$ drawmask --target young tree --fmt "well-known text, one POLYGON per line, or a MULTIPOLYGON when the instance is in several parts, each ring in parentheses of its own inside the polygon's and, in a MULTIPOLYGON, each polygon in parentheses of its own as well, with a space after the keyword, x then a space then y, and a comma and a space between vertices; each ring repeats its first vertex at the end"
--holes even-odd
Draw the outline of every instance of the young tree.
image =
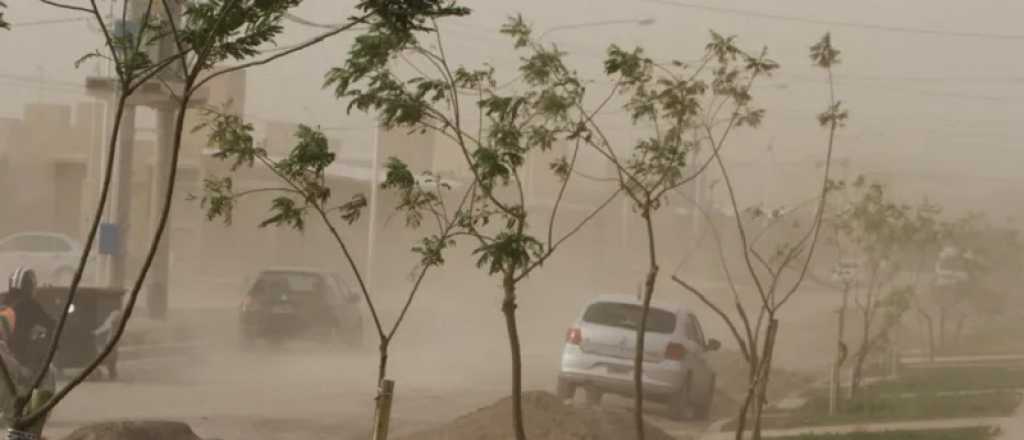
MULTIPOLYGON (((124 2, 119 17, 106 18, 95 0, 84 7, 50 0, 39 0, 47 5, 85 14, 95 20, 103 34, 104 48, 83 56, 78 63, 91 58, 103 58, 113 62, 115 74, 115 114, 107 148, 106 169, 112 169, 122 117, 129 98, 144 84, 158 80, 173 99, 176 115, 173 126, 170 167, 167 172, 167 189, 162 199, 161 212, 141 268, 128 293, 127 304, 113 335, 97 357, 79 374, 52 395, 41 387, 46 377, 45 367, 25 378, 24 386, 15 382, 20 377, 0 359, 4 389, 14 397, 10 412, 5 410, 4 420, 13 430, 40 435, 47 414, 94 371, 114 349, 124 332, 164 232, 173 198, 185 116, 196 92, 211 80, 228 73, 270 63, 311 46, 360 24, 373 21, 393 29, 406 29, 417 26, 426 17, 450 14, 450 5, 440 0, 413 0, 397 2, 380 0, 364 0, 356 5, 357 14, 345 24, 305 42, 267 56, 260 52, 283 31, 281 22, 287 12, 300 4, 302 0, 208 0, 193 2, 174 0, 141 0, 129 9, 129 2, 124 2), (135 32, 115 33, 113 19, 137 22, 135 32), (164 44, 170 48, 154 60, 148 52, 155 44, 164 44), (231 67, 218 69, 216 65, 228 62, 238 63, 231 67)), ((98 225, 108 196, 112 173, 106 173, 85 245, 55 332, 51 335, 44 367, 53 360, 72 305, 78 292, 84 269, 95 240, 98 225)))
POLYGON ((914 289, 914 295, 911 299, 911 305, 923 322, 927 336, 928 345, 927 352, 930 360, 934 360, 935 352, 934 324, 935 320, 929 307, 929 295, 932 289, 934 267, 928 264, 933 264, 941 249, 941 243, 940 238, 942 225, 939 219, 941 212, 941 207, 925 198, 914 206, 912 215, 909 224, 913 226, 906 256, 907 264, 911 269, 912 276, 910 282, 914 289))
MULTIPOLYGON (((400 312, 390 325, 385 324, 378 310, 377 294, 365 283, 362 270, 353 257, 339 221, 350 225, 357 221, 368 203, 362 193, 343 203, 334 203, 326 169, 335 162, 335 154, 329 150, 326 137, 322 133, 307 126, 300 126, 296 134, 298 142, 286 158, 276 159, 254 142, 252 125, 233 115, 215 114, 210 122, 210 143, 218 149, 216 158, 232 161, 231 172, 256 164, 272 173, 283 185, 240 190, 236 189, 232 176, 207 178, 204 183, 205 193, 201 202, 210 220, 218 218, 231 225, 234 207, 245 198, 256 195, 274 195, 268 217, 259 222, 259 227, 278 226, 304 231, 310 215, 324 226, 340 250, 342 263, 354 274, 360 292, 368 307, 378 339, 379 358, 376 382, 379 387, 377 402, 387 398, 384 383, 386 378, 390 346, 429 270, 444 264, 444 252, 455 244, 455 237, 465 233, 460 223, 469 214, 467 210, 469 197, 476 187, 476 181, 469 184, 455 206, 449 206, 448 202, 451 185, 428 171, 416 176, 406 164, 396 158, 388 159, 386 180, 381 184, 381 189, 397 191, 399 198, 398 211, 404 213, 407 227, 420 228, 424 220, 434 228, 411 248, 420 258, 400 312)), ((387 419, 386 409, 377 405, 377 420, 387 419)), ((375 438, 387 438, 386 425, 374 428, 380 430, 375 438)))
POLYGON ((735 221, 740 244, 739 250, 754 288, 759 305, 756 319, 743 303, 739 290, 730 272, 726 271, 736 315, 729 314, 726 307, 716 302, 703 290, 675 275, 671 279, 696 297, 713 311, 726 323, 737 343, 748 367, 748 390, 738 414, 737 440, 744 438, 748 422, 748 415, 752 416, 752 435, 754 439, 761 439, 761 420, 779 323, 777 314, 799 289, 808 274, 817 244, 830 186, 831 159, 837 130, 844 125, 848 115, 836 99, 832 83, 832 67, 839 63, 839 51, 833 47, 830 35, 826 34, 819 42, 811 47, 810 57, 815 66, 822 68, 828 74, 830 102, 826 110, 817 117, 819 124, 828 130, 823 175, 811 223, 795 243, 781 246, 768 259, 753 245, 757 240, 751 240, 749 216, 757 220, 758 215, 746 215, 748 210, 741 210, 729 170, 719 152, 729 132, 716 132, 718 120, 704 121, 702 129, 705 135, 702 140, 709 144, 728 194, 735 221), (794 265, 797 273, 794 280, 783 277, 785 270, 794 265))
MULTIPOLYGON (((515 48, 528 50, 520 67, 525 90, 498 88, 492 67, 473 69, 451 66, 440 30, 437 26, 419 35, 433 42, 424 44, 410 33, 399 38, 372 29, 357 39, 344 66, 333 69, 327 78, 339 98, 350 100, 350 109, 377 112, 384 127, 432 131, 453 143, 476 183, 470 196, 468 212, 458 224, 476 244, 477 267, 500 281, 503 313, 509 340, 512 368, 513 426, 516 439, 526 439, 522 410, 522 374, 521 351, 516 314, 519 284, 553 255, 566 241, 616 198, 617 190, 580 220, 563 229, 556 227, 559 209, 576 166, 580 146, 584 140, 586 120, 574 115, 573 110, 585 104, 586 88, 581 82, 565 80, 564 53, 553 47, 542 47, 532 39, 531 29, 517 17, 501 29, 515 41, 515 48), (561 144, 573 145, 572 153, 559 157, 550 167, 561 180, 559 191, 548 215, 539 214, 525 187, 523 168, 528 155, 546 152, 561 144), (404 80, 390 62, 398 58, 410 65, 420 75, 404 80), (428 67, 421 70, 416 62, 428 67)), ((603 106, 587 114, 593 117, 603 106)))
MULTIPOLYGON (((692 181, 717 158, 722 142, 712 146, 713 150, 708 159, 699 164, 689 164, 690 159, 706 141, 705 122, 718 118, 723 111, 730 115, 722 121, 725 128, 720 131, 723 140, 733 128, 759 125, 764 112, 752 105, 751 88, 759 77, 767 76, 779 66, 762 52, 758 55, 750 55, 735 44, 735 39, 712 32, 705 54, 693 67, 680 62, 658 63, 644 53, 642 47, 627 51, 614 45, 609 48, 605 62, 605 73, 613 83, 612 93, 626 97, 623 107, 635 128, 653 127, 652 133, 630 145, 619 145, 607 136, 599 123, 580 105, 574 109, 574 117, 585 122, 584 143, 613 166, 618 184, 644 223, 647 249, 647 271, 640 294, 642 309, 636 333, 633 375, 634 385, 634 416, 638 439, 645 438, 643 418, 644 396, 643 377, 646 331, 650 307, 660 270, 654 217, 659 208, 668 203, 672 191, 692 181)), ((690 406, 691 390, 687 389, 673 400, 671 407, 678 417, 690 406)), ((558 73, 562 81, 582 82, 572 71, 561 69, 558 73)), ((697 416, 707 416, 708 402, 699 408, 697 416)), ((535 53, 545 53, 543 46, 534 46, 535 53)))
POLYGON ((869 183, 863 178, 857 178, 848 189, 853 192, 852 201, 839 216, 836 227, 840 235, 840 240, 851 247, 863 263, 861 284, 854 292, 854 300, 861 319, 861 328, 858 348, 853 353, 853 367, 850 386, 851 399, 856 396, 862 378, 863 366, 869 355, 885 341, 890 331, 900 320, 903 314, 909 307, 913 290, 912 286, 892 288, 903 270, 902 257, 915 233, 908 208, 886 198, 884 186, 878 183, 869 183))

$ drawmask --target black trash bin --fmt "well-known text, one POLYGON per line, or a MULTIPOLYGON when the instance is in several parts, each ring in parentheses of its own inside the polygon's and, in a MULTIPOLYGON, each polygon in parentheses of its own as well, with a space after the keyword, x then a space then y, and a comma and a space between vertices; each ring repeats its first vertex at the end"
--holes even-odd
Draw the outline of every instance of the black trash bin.
MULTIPOLYGON (((116 313, 115 317, 120 317, 125 293, 123 289, 80 287, 60 340, 59 348, 53 363, 59 374, 63 374, 64 370, 85 368, 97 357, 106 340, 97 337, 96 331, 111 315, 116 313)), ((35 297, 55 321, 59 320, 69 292, 69 287, 55 286, 45 286, 36 289, 35 297)), ((101 365, 106 368, 108 377, 117 378, 117 351, 116 347, 101 365)))

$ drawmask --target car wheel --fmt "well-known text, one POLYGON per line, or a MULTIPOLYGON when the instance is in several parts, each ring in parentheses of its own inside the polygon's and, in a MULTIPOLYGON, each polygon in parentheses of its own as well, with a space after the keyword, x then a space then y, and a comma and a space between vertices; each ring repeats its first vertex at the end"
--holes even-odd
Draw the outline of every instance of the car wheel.
POLYGON ((575 398, 576 390, 575 385, 565 379, 559 378, 557 382, 557 386, 556 393, 557 397, 563 400, 571 400, 575 398))
POLYGON ((688 412, 691 408, 691 399, 690 392, 692 388, 691 385, 692 377, 688 374, 685 380, 682 388, 670 396, 668 405, 669 415, 672 420, 679 421, 685 420, 688 416, 688 412))
POLYGON ((586 387, 586 401, 588 406, 594 406, 592 407, 600 406, 603 397, 603 393, 599 390, 593 387, 586 387))
POLYGON ((716 375, 712 374, 711 377, 707 393, 703 397, 703 401, 695 407, 694 414, 695 418, 699 420, 706 420, 709 418, 711 411, 716 390, 716 375))

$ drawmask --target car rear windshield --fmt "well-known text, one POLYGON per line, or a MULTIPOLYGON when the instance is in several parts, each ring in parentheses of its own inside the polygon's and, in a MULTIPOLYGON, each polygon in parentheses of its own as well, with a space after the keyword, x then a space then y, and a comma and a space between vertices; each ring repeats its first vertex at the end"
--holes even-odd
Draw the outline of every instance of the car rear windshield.
POLYGON ((261 274, 257 281, 254 285, 251 292, 255 296, 268 295, 276 293, 299 294, 308 294, 315 293, 322 290, 322 280, 320 276, 316 274, 296 272, 266 272, 261 274))
MULTIPOLYGON (((642 307, 640 305, 609 302, 598 302, 588 307, 583 317, 584 322, 601 325, 635 330, 639 327, 641 320, 642 307)), ((649 312, 646 328, 647 332, 670 334, 674 332, 676 325, 676 317, 673 313, 657 308, 652 307, 649 312)))

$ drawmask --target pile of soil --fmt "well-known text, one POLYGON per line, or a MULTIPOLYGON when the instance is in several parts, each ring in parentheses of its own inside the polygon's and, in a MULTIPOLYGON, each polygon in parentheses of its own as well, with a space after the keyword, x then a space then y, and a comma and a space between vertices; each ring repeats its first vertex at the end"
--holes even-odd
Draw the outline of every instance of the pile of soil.
MULTIPOLYGON (((532 440, 635 440, 635 427, 631 414, 625 411, 595 408, 580 408, 568 406, 553 394, 541 391, 524 392, 523 404, 526 434, 532 440)), ((512 398, 505 398, 491 405, 462 416, 443 426, 405 437, 400 440, 507 440, 514 439, 512 424, 512 398)), ((673 438, 660 429, 648 424, 646 430, 647 440, 672 440, 673 438)))
POLYGON ((186 423, 171 421, 116 421, 91 424, 75 430, 62 440, 201 440, 186 423))

